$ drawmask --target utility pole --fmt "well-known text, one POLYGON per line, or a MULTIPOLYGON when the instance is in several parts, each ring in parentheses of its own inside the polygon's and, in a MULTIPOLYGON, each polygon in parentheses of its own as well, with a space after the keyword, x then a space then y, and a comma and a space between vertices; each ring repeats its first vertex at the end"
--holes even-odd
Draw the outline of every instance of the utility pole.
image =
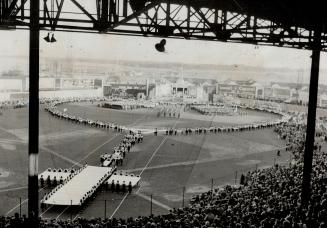
POLYGON ((152 206, 153 197, 151 193, 150 209, 150 216, 152 216, 152 214, 153 212, 152 213, 153 207, 152 209, 153 205, 152 206))
POLYGON ((107 215, 106 211, 107 207, 106 202, 107 204, 107 200, 105 200, 104 203, 104 219, 108 218, 107 217, 106 215, 107 215))
POLYGON ((183 187, 182 196, 182 207, 184 208, 185 194, 185 186, 183 187))

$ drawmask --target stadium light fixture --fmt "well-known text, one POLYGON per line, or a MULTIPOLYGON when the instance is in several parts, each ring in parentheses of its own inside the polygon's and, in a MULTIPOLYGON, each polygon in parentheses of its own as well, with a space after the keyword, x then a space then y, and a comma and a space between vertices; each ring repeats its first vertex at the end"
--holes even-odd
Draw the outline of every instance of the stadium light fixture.
POLYGON ((51 42, 50 37, 50 33, 47 33, 49 34, 45 37, 44 38, 45 41, 47 42, 51 42))
POLYGON ((49 34, 45 37, 44 38, 45 41, 49 43, 53 43, 57 41, 54 37, 54 36, 53 32, 51 38, 50 37, 50 33, 47 33, 49 34))
POLYGON ((50 41, 51 42, 53 42, 51 43, 56 42, 56 38, 55 40, 54 35, 53 33, 50 41))
POLYGON ((163 38, 160 42, 160 43, 155 44, 155 47, 158 52, 165 52, 165 50, 166 40, 164 39, 163 38))

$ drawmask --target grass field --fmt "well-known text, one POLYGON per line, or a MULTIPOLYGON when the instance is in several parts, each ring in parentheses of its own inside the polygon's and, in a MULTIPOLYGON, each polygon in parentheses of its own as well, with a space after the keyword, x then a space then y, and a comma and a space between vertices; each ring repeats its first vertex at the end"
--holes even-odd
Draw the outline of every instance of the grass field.
MULTIPOLYGON (((102 190, 90 203, 82 208, 70 207, 50 207, 41 213, 42 218, 99 217, 126 217, 150 214, 150 203, 152 195, 152 213, 157 214, 166 213, 169 209, 182 206, 184 200, 185 205, 192 195, 209 190, 213 184, 214 187, 235 183, 235 176, 238 184, 241 173, 257 168, 270 166, 275 163, 282 164, 288 164, 290 155, 282 150, 281 157, 276 157, 276 150, 285 147, 284 141, 279 140, 272 128, 247 132, 238 132, 221 134, 164 136, 145 135, 143 143, 137 144, 126 157, 123 166, 118 168, 141 176, 141 182, 131 195, 123 195, 102 190)), ((40 173, 49 167, 56 168, 67 168, 83 164, 98 165, 100 154, 111 152, 113 147, 118 144, 122 136, 114 132, 89 127, 54 118, 40 109, 40 161, 39 167, 40 173)), ((26 213, 27 207, 27 131, 28 127, 27 118, 27 109, 18 109, 11 111, 4 111, 0 119, 0 200, 3 204, 0 208, 0 215, 11 215, 19 210, 19 197, 22 201, 21 213, 26 213)), ((208 126, 217 126, 238 124, 231 119, 227 122, 222 120, 209 121, 201 117, 197 118, 187 119, 187 115, 180 119, 170 118, 158 118, 155 111, 148 110, 120 111, 99 108, 94 104, 66 104, 59 108, 67 108, 70 113, 97 120, 111 121, 123 125, 143 128, 166 127, 176 126, 178 128, 208 126)), ((251 121, 261 121, 277 117, 269 114, 253 112, 249 113, 251 121)), ((40 188, 40 197, 49 190, 40 188)))

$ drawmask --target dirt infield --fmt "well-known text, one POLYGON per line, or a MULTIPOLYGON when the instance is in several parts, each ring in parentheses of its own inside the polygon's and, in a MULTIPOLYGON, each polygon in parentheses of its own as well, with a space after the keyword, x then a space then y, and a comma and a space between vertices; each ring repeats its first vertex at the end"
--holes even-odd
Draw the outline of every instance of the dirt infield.
MULTIPOLYGON (((135 174, 141 174, 142 179, 140 186, 127 196, 102 190, 93 201, 83 208, 65 207, 51 207, 41 213, 42 217, 47 218, 104 217, 125 217, 150 214, 150 203, 152 194, 152 213, 158 214, 167 212, 170 208, 183 206, 183 190, 185 205, 193 194, 209 190, 212 185, 216 187, 227 184, 238 182, 240 174, 256 168, 270 166, 275 163, 282 164, 288 164, 290 155, 282 150, 281 157, 276 157, 276 150, 285 147, 284 142, 279 139, 272 129, 263 129, 254 131, 229 133, 216 135, 168 136, 158 136, 148 135, 144 137, 144 142, 136 145, 128 155, 123 165, 120 169, 129 171, 135 174)), ((58 168, 68 168, 77 164, 99 165, 99 155, 104 153, 111 152, 113 147, 118 144, 122 136, 114 132, 89 127, 54 118, 41 109, 40 114, 40 172, 49 167, 58 168)), ((0 209, 0 215, 11 214, 19 211, 19 198, 22 198, 22 213, 26 213, 27 205, 27 124, 27 108, 4 112, 0 119, 0 151, 1 155, 0 166, 0 199, 3 205, 0 209)), ((197 126, 210 126, 211 121, 168 118, 158 118, 155 112, 138 110, 132 112, 114 111, 103 109, 88 105, 68 104, 59 108, 67 108, 69 113, 100 120, 105 120, 131 126, 167 127, 176 124, 176 127, 197 126)), ((40 198, 48 190, 40 189, 40 198)), ((265 114, 264 118, 271 118, 265 114)))

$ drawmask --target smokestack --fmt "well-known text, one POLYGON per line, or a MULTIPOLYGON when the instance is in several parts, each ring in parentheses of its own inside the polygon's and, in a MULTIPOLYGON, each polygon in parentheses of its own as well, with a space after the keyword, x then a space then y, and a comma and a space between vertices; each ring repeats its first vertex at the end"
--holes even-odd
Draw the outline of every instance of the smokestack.
POLYGON ((149 94, 149 80, 147 77, 146 82, 146 97, 148 100, 149 94))

